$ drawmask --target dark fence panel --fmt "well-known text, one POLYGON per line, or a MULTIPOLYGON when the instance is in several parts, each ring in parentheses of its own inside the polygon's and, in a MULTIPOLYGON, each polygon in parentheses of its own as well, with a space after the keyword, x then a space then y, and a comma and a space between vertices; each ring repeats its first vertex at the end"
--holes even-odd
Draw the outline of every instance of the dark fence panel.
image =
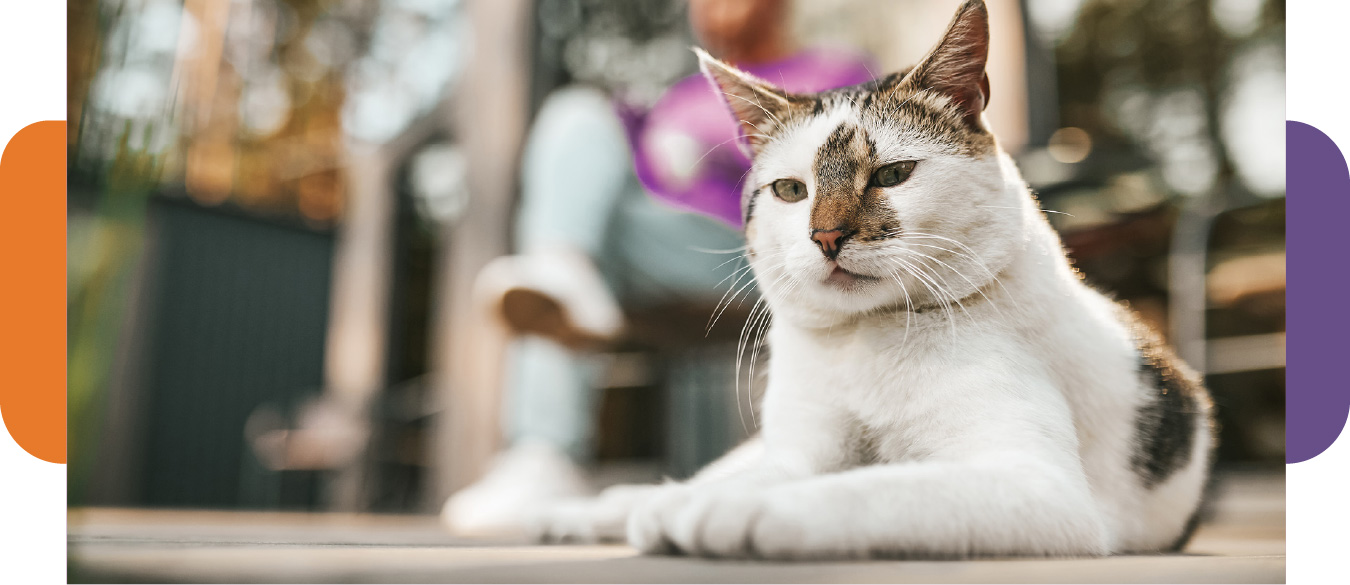
POLYGON ((148 407, 145 419, 143 505, 182 507, 308 507, 316 504, 316 479, 271 477, 264 483, 277 493, 245 495, 246 485, 256 485, 262 471, 246 447, 243 428, 248 417, 259 405, 270 404, 285 410, 321 387, 331 271, 333 235, 217 210, 205 209, 180 200, 158 199, 151 205, 153 263, 147 275, 154 305, 148 308, 150 328, 144 366, 148 407))

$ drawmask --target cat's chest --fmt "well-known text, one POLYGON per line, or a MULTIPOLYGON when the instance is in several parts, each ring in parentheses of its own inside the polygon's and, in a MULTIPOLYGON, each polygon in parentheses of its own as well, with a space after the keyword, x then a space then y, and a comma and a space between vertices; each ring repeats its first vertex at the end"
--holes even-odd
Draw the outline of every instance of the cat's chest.
POLYGON ((788 334, 775 349, 775 374, 783 379, 770 381, 793 399, 836 412, 836 424, 843 425, 835 436, 846 437, 844 447, 854 452, 851 458, 859 464, 867 464, 921 459, 938 448, 959 429, 979 427, 980 396, 987 386, 979 383, 982 376, 971 364, 983 361, 974 352, 1008 351, 1008 347, 992 347, 990 339, 976 331, 936 327, 907 329, 878 327, 855 329, 812 338, 794 339, 788 334))
POLYGON ((775 347, 774 360, 785 362, 780 370, 786 378, 785 384, 797 387, 796 392, 828 396, 831 403, 849 412, 864 424, 878 428, 908 424, 915 417, 932 415, 951 400, 950 386, 959 382, 961 365, 974 361, 973 351, 987 351, 987 341, 967 330, 933 326, 887 327, 882 324, 807 335, 786 335, 775 347))

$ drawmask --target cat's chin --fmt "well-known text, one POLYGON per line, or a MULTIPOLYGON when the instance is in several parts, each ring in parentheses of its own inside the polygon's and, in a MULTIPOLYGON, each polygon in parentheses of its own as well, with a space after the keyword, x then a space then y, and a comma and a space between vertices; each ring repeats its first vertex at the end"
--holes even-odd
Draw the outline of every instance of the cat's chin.
POLYGON ((879 280, 879 278, 847 270, 834 261, 826 261, 827 274, 821 283, 831 288, 844 291, 855 291, 879 280))

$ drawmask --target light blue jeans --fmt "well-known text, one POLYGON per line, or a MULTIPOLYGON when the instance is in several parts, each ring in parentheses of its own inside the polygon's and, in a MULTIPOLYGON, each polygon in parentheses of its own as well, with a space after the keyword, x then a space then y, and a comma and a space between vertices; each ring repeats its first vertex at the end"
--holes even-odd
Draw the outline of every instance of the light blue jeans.
MULTIPOLYGON (((523 161, 522 196, 516 228, 516 248, 523 253, 565 246, 585 252, 595 263, 616 298, 624 307, 641 307, 686 301, 714 303, 732 281, 721 282, 746 264, 741 258, 742 234, 712 219, 668 208, 644 193, 633 172, 624 131, 608 98, 598 91, 575 87, 556 91, 541 108, 526 144, 523 161)), ((508 441, 542 440, 583 461, 591 457, 601 368, 596 356, 571 351, 544 338, 526 337, 513 342, 508 355, 505 425, 508 441)))

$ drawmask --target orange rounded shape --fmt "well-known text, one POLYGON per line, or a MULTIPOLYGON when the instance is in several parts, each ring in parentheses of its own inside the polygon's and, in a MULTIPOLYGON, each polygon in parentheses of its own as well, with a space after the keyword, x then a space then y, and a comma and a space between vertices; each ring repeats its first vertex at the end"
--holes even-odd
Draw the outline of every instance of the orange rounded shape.
POLYGON ((0 157, 0 414, 11 436, 26 452, 44 461, 66 464, 66 185, 66 121, 44 121, 31 124, 14 135, 0 157))

